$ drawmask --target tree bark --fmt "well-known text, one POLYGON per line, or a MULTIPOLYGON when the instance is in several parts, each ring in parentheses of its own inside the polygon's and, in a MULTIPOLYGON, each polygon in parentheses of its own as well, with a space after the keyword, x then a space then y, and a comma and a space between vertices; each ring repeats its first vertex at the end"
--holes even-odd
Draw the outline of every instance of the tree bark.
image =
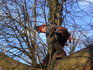
MULTIPOLYGON (((0 53, 0 70, 35 70, 35 69, 34 68, 34 67, 29 66, 25 64, 23 64, 13 59, 2 53, 0 53)), ((36 67, 36 70, 39 70, 41 69, 37 69, 36 67)))
POLYGON ((55 65, 54 70, 70 70, 68 69, 73 70, 93 70, 93 45, 91 46, 90 46, 86 48, 71 55, 63 58, 63 59, 56 61, 55 65))
POLYGON ((49 20, 50 24, 54 24, 61 25, 63 21, 62 15, 63 7, 63 3, 67 0, 62 0, 60 4, 60 1, 58 0, 48 0, 48 4, 49 8, 50 16, 49 20))
MULTIPOLYGON (((56 60, 54 66, 54 70, 70 70, 68 69, 73 70, 93 70, 93 45, 91 46, 90 46, 75 53, 69 56, 67 56, 62 59, 56 60)), ((42 70, 44 69, 38 68, 35 67, 35 69, 33 67, 26 65, 14 60, 11 58, 1 53, 0 54, 0 68, 2 68, 2 70, 42 70)))

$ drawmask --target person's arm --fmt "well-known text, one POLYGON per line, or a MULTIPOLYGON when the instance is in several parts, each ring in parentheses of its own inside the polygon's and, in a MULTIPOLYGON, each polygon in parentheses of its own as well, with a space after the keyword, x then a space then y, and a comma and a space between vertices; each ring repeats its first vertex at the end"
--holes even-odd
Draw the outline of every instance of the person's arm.
POLYGON ((46 25, 42 25, 40 26, 36 26, 36 28, 37 32, 44 33, 46 33, 46 25))

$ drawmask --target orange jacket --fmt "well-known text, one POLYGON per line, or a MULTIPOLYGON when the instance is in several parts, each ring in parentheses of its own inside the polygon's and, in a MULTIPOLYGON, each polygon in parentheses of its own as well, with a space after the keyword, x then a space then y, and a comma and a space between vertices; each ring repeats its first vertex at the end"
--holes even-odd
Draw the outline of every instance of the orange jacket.
POLYGON ((46 24, 44 24, 42 25, 37 27, 37 31, 40 32, 45 33, 46 31, 46 24))

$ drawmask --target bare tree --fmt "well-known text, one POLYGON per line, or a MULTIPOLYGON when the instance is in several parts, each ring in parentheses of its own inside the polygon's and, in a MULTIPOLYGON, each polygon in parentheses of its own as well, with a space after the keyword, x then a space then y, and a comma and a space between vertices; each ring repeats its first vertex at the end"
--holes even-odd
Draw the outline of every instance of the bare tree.
POLYGON ((57 24, 58 26, 61 25, 71 30, 72 39, 72 43, 69 46, 70 51, 69 52, 71 55, 74 51, 75 52, 76 47, 80 44, 84 43, 86 42, 81 42, 86 39, 87 39, 87 33, 86 33, 90 23, 85 20, 87 17, 91 17, 93 17, 92 16, 88 14, 80 8, 80 6, 77 0, 33 0, 1 0, 0 3, 0 42, 1 40, 0 48, 2 53, 2 44, 4 44, 3 47, 4 45, 6 55, 7 55, 15 59, 20 59, 26 61, 23 63, 25 63, 31 66, 34 66, 39 63, 42 63, 43 58, 46 56, 47 46, 47 44, 42 39, 39 34, 40 33, 37 33, 35 28, 37 25, 41 25, 45 23, 48 24, 57 24), (88 16, 86 17, 84 16, 88 16), (73 31, 74 29, 74 33, 73 31))
MULTIPOLYGON (((24 0, 24 1, 19 0, 19 1, 16 0, 8 1, 3 0, 0 2, 1 6, 0 5, 1 11, 0 9, 1 13, 0 18, 1 18, 0 25, 1 29, 0 27, 0 38, 2 42, 3 43, 5 44, 7 52, 7 56, 8 55, 15 58, 17 57, 22 59, 23 60, 28 64, 32 65, 36 65, 37 63, 37 59, 40 64, 42 61, 42 59, 45 54, 44 50, 47 48, 45 48, 46 46, 39 36, 36 32, 35 27, 37 22, 40 23, 38 22, 40 21, 36 21, 37 14, 36 16, 36 2, 38 1, 30 1, 32 0, 28 1, 24 0)), ((1 45, 2 47, 2 44, 1 45)))

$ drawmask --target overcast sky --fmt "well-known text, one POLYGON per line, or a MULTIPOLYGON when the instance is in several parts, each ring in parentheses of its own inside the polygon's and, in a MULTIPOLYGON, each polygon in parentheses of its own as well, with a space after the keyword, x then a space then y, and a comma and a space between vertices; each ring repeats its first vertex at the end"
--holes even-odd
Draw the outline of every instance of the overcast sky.
POLYGON ((93 2, 93 0, 84 0, 88 2, 93 2))
POLYGON ((81 8, 82 9, 88 13, 93 13, 93 9, 92 11, 93 7, 93 0, 80 0, 79 4, 81 8))

